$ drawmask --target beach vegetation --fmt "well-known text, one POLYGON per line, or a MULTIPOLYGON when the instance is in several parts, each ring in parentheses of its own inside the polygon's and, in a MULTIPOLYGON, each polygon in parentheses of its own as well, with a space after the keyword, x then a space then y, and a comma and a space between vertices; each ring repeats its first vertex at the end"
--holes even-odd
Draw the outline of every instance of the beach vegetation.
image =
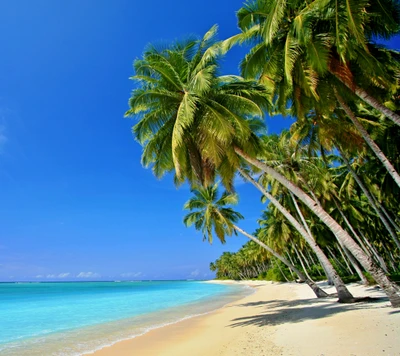
POLYGON ((191 187, 193 196, 184 207, 191 211, 185 218, 184 223, 201 231, 205 240, 212 242, 214 235, 224 244, 227 237, 239 232, 252 240, 236 253, 227 253, 209 266, 219 278, 247 279, 267 276, 292 280, 298 277, 309 284, 319 296, 323 295, 313 281, 325 278, 336 287, 340 302, 354 301, 343 280, 357 278, 365 284, 375 281, 387 294, 393 307, 400 307, 400 289, 389 277, 399 273, 400 247, 400 216, 398 212, 400 192, 400 140, 399 91, 400 57, 398 53, 375 43, 376 38, 389 38, 400 30, 399 7, 395 1, 350 3, 341 1, 283 2, 272 0, 251 0, 237 12, 240 33, 222 41, 217 40, 217 26, 212 27, 202 38, 191 37, 167 45, 149 45, 141 59, 134 60, 135 84, 126 116, 139 119, 133 128, 134 137, 143 147, 142 162, 145 167, 150 167, 157 178, 172 172, 176 186, 187 182, 191 187), (234 189, 234 177, 240 175, 261 192, 266 207, 260 214, 259 229, 251 235, 236 225, 243 216, 230 207, 238 201, 234 189), (240 64, 241 75, 219 75, 219 61, 231 46, 250 43, 251 49, 240 64), (291 115, 296 121, 289 130, 277 135, 267 135, 264 124, 265 116, 291 115), (218 179, 227 190, 219 197, 216 183, 218 179))

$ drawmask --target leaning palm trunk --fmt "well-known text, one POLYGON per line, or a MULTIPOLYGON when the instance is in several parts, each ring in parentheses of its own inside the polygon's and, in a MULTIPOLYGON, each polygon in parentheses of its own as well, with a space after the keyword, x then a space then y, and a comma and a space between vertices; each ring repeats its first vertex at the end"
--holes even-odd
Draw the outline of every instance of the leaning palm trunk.
POLYGON ((373 140, 354 114, 352 111, 344 101, 342 97, 338 94, 335 89, 335 95, 340 105, 346 113, 346 114, 350 119, 362 136, 368 145, 370 147, 377 157, 382 163, 396 183, 400 188, 400 176, 397 172, 393 166, 373 140))
POLYGON ((271 248, 258 239, 254 236, 248 233, 237 226, 233 225, 234 229, 238 231, 265 249, 278 259, 283 263, 290 269, 299 276, 300 279, 305 281, 310 287, 318 298, 325 298, 329 296, 329 295, 308 278, 286 259, 271 248))
MULTIPOLYGON (((286 250, 286 255, 288 256, 289 260, 291 263, 291 264, 295 264, 294 263, 292 259, 289 252, 286 250)), ((293 272, 290 268, 289 270, 291 275, 294 280, 295 278, 295 277, 293 272)))
POLYGON ((248 179, 260 192, 266 196, 270 201, 288 220, 295 228, 306 241, 315 253, 318 259, 326 272, 328 279, 332 281, 336 289, 338 294, 339 302, 351 302, 355 299, 348 290, 343 282, 322 250, 317 244, 313 238, 290 213, 290 212, 281 205, 277 199, 276 199, 257 182, 243 170, 239 168, 239 171, 247 181, 248 179))
POLYGON ((371 258, 367 256, 354 240, 350 236, 331 216, 300 188, 287 179, 273 168, 258 160, 248 155, 239 148, 238 147, 234 147, 236 153, 247 162, 253 165, 272 177, 293 193, 321 219, 334 234, 339 239, 340 239, 353 255, 360 263, 366 271, 370 273, 371 275, 386 293, 393 307, 400 307, 400 288, 388 278, 383 270, 377 266, 371 258))
POLYGON ((380 264, 382 268, 385 272, 387 274, 389 274, 389 271, 385 262, 383 258, 377 251, 375 247, 373 246, 362 232, 360 229, 359 231, 364 241, 374 256, 376 260, 380 264))
POLYGON ((301 257, 297 248, 295 244, 293 244, 293 248, 301 265, 305 275, 306 275, 307 278, 314 282, 313 280, 308 273, 303 261, 302 257, 301 257))
POLYGON ((386 210, 383 205, 380 205, 380 207, 382 211, 385 215, 389 221, 396 230, 400 232, 400 226, 394 221, 390 215, 386 210))
POLYGON ((386 210, 383 205, 380 205, 380 207, 382 211, 385 215, 389 221, 396 230, 400 232, 400 226, 394 221, 390 215, 386 210))
POLYGON ((276 265, 278 268, 281 274, 284 278, 286 281, 286 282, 290 282, 289 280, 283 271, 279 263, 276 263, 276 265))
POLYGON ((345 254, 343 250, 343 246, 338 244, 336 244, 340 254, 341 254, 342 258, 345 263, 350 274, 351 276, 353 273, 353 271, 348 261, 348 256, 346 255, 345 254))
POLYGON ((374 108, 387 117, 400 127, 400 116, 398 115, 382 104, 364 90, 353 83, 349 83, 348 81, 343 79, 339 74, 334 76, 341 81, 348 88, 362 100, 374 108))
MULTIPOLYGON (((328 258, 326 258, 323 263, 321 259, 320 261, 322 266, 328 279, 328 284, 332 285, 333 283, 334 285, 332 270, 336 273, 333 267, 328 258)), ((292 192, 289 191, 290 194, 295 207, 298 214, 299 215, 304 227, 306 230, 309 236, 315 241, 307 223, 306 222, 302 213, 294 196, 292 192)), ((339 280, 339 284, 340 282, 344 287, 344 284, 341 280, 339 276, 338 275, 339 280)), ((325 255, 322 250, 321 251, 322 254, 325 255)), ((311 245, 310 246, 313 248, 311 245)))
POLYGON ((367 279, 363 273, 357 262, 350 252, 343 246, 343 249, 346 255, 349 259, 351 264, 359 277, 362 283, 362 284, 366 285, 370 284, 369 283, 367 279))
POLYGON ((382 211, 377 204, 375 200, 357 174, 353 169, 350 164, 347 158, 339 147, 339 151, 349 171, 363 192, 371 206, 375 211, 379 217, 385 227, 394 241, 399 250, 400 248, 400 242, 395 231, 393 230, 382 211))
POLYGON ((352 273, 352 271, 349 271, 346 266, 342 263, 341 262, 336 256, 334 252, 328 245, 327 248, 327 249, 332 258, 340 268, 344 271, 348 270, 347 271, 350 276, 352 273))
POLYGON ((310 269, 311 271, 311 266, 309 261, 305 255, 304 254, 302 250, 300 248, 299 252, 306 264, 309 270, 310 269))
POLYGON ((370 252, 365 245, 361 239, 356 232, 344 213, 338 204, 338 203, 335 198, 333 199, 336 206, 345 223, 365 253, 367 255, 371 257, 371 253, 370 252))

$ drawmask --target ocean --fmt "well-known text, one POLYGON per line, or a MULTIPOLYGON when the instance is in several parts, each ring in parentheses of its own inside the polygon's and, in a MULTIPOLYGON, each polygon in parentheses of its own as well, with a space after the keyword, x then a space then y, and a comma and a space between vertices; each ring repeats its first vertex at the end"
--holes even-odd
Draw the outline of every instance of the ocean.
POLYGON ((173 323, 197 315, 207 313, 251 293, 248 287, 205 283, 197 281, 135 281, 131 282, 80 282, 58 283, 0 283, 0 355, 6 356, 39 355, 80 355, 92 352, 121 340, 129 339, 143 334, 152 329, 173 323))

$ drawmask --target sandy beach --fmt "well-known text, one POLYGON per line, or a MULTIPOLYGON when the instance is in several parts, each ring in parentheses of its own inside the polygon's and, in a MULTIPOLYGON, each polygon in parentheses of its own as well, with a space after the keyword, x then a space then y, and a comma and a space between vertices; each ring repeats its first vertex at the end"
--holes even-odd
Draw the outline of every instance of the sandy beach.
MULTIPOLYGON (((307 285, 291 283, 284 284, 254 281, 244 282, 228 282, 224 283, 245 283, 255 288, 255 293, 245 298, 230 304, 214 312, 182 321, 178 323, 153 330, 144 335, 114 345, 95 352, 95 356, 154 355, 176 356, 197 355, 221 355, 225 356, 244 355, 298 355, 333 356, 400 355, 400 310, 392 309, 381 291, 374 287, 365 287, 355 284, 349 287, 355 297, 367 296, 380 298, 373 302, 352 304, 339 304, 333 299, 326 300, 316 299, 307 285)), ((329 286, 326 290, 333 293, 333 289, 329 286)))

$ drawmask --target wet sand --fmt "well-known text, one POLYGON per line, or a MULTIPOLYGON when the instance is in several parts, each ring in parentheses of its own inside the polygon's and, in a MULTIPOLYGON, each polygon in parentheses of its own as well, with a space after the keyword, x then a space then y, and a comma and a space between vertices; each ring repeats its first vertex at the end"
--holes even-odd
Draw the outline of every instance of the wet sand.
MULTIPOLYGON (((119 342, 114 345, 95 352, 96 356, 154 355, 175 356, 217 356, 253 355, 334 356, 375 356, 379 355, 400 356, 400 310, 391 308, 388 301, 379 289, 352 284, 349 288, 355 297, 369 296, 379 298, 374 302, 351 304, 339 304, 333 299, 316 299, 306 284, 287 283, 283 284, 259 281, 237 282, 226 281, 225 283, 242 283, 254 287, 256 292, 248 297, 232 303, 212 313, 192 318, 154 330, 133 339, 119 342)), ((323 286, 327 291, 333 293, 332 287, 323 286)))

